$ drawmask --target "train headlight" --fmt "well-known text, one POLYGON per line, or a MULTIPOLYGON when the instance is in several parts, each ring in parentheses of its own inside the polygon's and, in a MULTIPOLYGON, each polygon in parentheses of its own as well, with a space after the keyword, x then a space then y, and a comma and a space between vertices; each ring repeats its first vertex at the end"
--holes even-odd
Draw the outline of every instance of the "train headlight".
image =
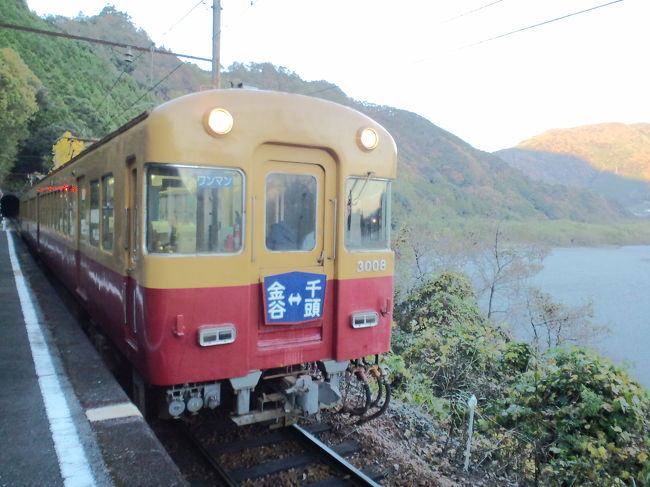
POLYGON ((369 127, 359 130, 357 137, 357 141, 362 150, 368 151, 372 150, 376 148, 379 142, 379 136, 377 131, 372 128, 369 127))
POLYGON ((225 109, 221 108, 217 108, 212 110, 208 113, 206 121, 209 131, 218 135, 224 135, 228 133, 232 130, 234 122, 232 115, 225 109))

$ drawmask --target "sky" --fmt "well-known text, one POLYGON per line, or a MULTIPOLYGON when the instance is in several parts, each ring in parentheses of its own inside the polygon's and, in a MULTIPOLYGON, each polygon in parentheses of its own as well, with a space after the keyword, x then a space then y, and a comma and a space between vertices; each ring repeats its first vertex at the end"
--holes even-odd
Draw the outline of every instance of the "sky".
MULTIPOLYGON (((650 123, 650 0, 399 0, 221 0, 221 65, 226 67, 235 62, 268 62, 291 70, 306 80, 325 80, 335 84, 353 99, 413 111, 478 148, 489 152, 510 147, 547 130, 607 122, 650 123)), ((40 15, 93 16, 109 3, 129 15, 135 25, 145 30, 155 43, 179 53, 212 58, 212 0, 26 0, 30 9, 40 15)), ((210 63, 199 64, 210 71, 210 63)))

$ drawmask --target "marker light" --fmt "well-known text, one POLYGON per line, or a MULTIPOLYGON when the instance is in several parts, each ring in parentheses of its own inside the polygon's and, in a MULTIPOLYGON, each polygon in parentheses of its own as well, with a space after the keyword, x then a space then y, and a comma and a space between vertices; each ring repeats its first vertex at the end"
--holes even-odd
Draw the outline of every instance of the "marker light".
POLYGON ((379 140, 378 134, 376 130, 368 127, 363 129, 359 131, 358 135, 357 140, 359 144, 362 149, 368 151, 372 150, 377 147, 379 140))
POLYGON ((209 326, 200 328, 199 333, 199 345, 203 347, 233 343, 236 339, 236 330, 234 326, 219 326, 215 327, 209 326))
POLYGON ((365 328, 370 327, 377 326, 379 322, 379 317, 378 313, 374 312, 362 312, 353 314, 351 318, 351 326, 354 328, 365 328))
POLYGON ((232 130, 234 121, 232 115, 226 110, 221 108, 217 108, 210 111, 207 118, 207 125, 210 131, 219 135, 224 135, 228 133, 232 130))

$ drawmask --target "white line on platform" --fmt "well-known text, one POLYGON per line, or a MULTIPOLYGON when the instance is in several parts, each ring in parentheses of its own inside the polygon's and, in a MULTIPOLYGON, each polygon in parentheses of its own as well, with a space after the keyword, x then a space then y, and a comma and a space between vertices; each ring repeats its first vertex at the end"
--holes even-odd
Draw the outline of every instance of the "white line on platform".
POLYGON ((65 487, 84 487, 95 486, 96 482, 88 462, 85 451, 82 445, 63 391, 53 364, 50 352, 41 328, 34 305, 31 299, 28 285, 24 278, 16 255, 12 232, 8 230, 7 235, 10 259, 26 327, 36 373, 48 418, 61 473, 65 487))
POLYGON ((130 417, 142 417, 141 413, 135 405, 129 402, 126 402, 102 407, 93 408, 86 410, 86 415, 89 421, 93 422, 130 417))

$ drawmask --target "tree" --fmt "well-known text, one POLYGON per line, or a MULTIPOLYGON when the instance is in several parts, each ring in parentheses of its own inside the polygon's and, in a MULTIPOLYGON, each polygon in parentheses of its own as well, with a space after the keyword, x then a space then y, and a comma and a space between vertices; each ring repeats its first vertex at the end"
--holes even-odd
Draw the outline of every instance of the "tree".
POLYGON ((487 300, 486 311, 488 319, 492 319, 495 313, 506 313, 508 309, 496 309, 496 305, 499 300, 500 294, 507 294, 512 299, 519 295, 524 280, 534 275, 541 270, 543 261, 549 250, 530 244, 519 244, 508 241, 501 230, 501 221, 497 224, 492 240, 475 238, 482 242, 471 259, 470 266, 473 280, 476 284, 479 299, 483 297, 487 300))
POLYGON ((587 346, 597 337, 608 331, 606 327, 593 324, 590 319, 594 316, 591 302, 578 306, 568 306, 554 301, 550 295, 538 289, 532 288, 528 291, 527 302, 528 323, 532 334, 532 344, 539 350, 544 350, 569 344, 581 346, 587 346))
POLYGON ((10 48, 1 48, 0 53, 0 132, 3 138, 0 148, 0 181, 6 177, 14 163, 21 142, 29 136, 28 123, 30 119, 38 109, 36 98, 37 93, 41 86, 41 82, 27 66, 16 51, 10 48))
POLYGON ((429 225, 415 222, 410 222, 402 225, 394 234, 392 247, 395 251, 398 264, 396 271, 396 293, 398 297, 404 297, 414 292, 428 280, 429 276, 440 273, 462 269, 467 259, 465 244, 448 230, 439 229, 434 232, 429 225))

